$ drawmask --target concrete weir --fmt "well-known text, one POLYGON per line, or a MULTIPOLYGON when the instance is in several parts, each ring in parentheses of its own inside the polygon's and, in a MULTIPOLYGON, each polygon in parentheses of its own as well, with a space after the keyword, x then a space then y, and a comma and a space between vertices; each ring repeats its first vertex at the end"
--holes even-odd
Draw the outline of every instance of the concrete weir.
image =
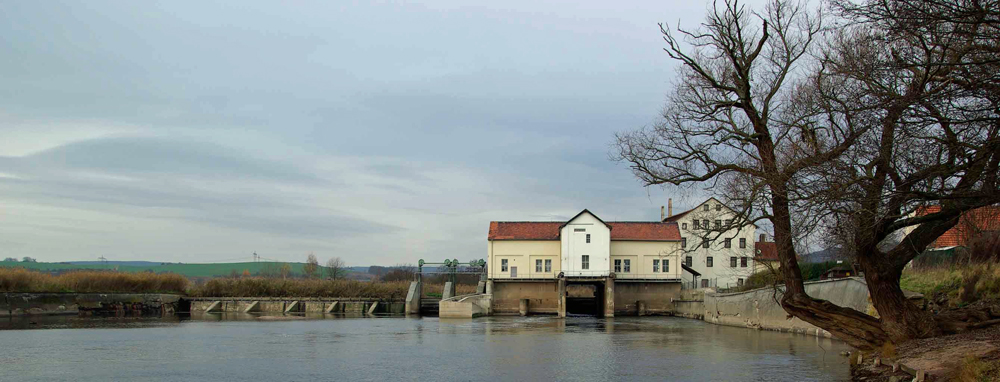
POLYGON ((487 289, 492 292, 492 312, 499 315, 536 314, 554 314, 562 318, 571 313, 579 313, 608 317, 634 315, 672 315, 674 308, 672 301, 680 296, 681 284, 674 280, 622 280, 611 277, 574 277, 570 278, 523 280, 505 280, 495 279, 487 282, 487 289))
POLYGON ((263 313, 267 312, 278 313, 315 313, 324 314, 350 313, 363 315, 388 314, 404 314, 404 300, 398 299, 331 298, 296 297, 280 298, 217 298, 196 298, 183 298, 185 302, 190 304, 190 312, 219 313, 263 313))

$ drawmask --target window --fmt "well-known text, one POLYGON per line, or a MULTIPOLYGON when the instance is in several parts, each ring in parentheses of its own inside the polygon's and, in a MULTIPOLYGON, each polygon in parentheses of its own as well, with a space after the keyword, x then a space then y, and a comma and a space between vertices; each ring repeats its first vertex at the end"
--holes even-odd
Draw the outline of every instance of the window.
POLYGON ((687 223, 682 223, 682 229, 687 230, 688 228, 687 223))
POLYGON ((724 248, 731 248, 731 238, 725 238, 724 241, 724 248))
POLYGON ((701 287, 706 288, 709 286, 709 280, 707 279, 702 279, 701 282, 701 287))
POLYGON ((724 222, 724 224, 726 228, 730 228, 732 224, 732 220, 728 219, 727 218, 724 222))
POLYGON ((713 257, 710 256, 706 258, 706 266, 709 267, 713 267, 714 265, 714 261, 713 257))
POLYGON ((589 255, 582 255, 582 269, 584 270, 588 270, 589 268, 589 255))
POLYGON ((722 208, 721 204, 716 204, 715 207, 715 211, 721 211, 721 206, 722 208))
POLYGON ((507 272, 508 270, 508 260, 506 259, 501 259, 501 272, 507 272))
POLYGON ((590 234, 586 234, 586 243, 591 243, 591 236, 590 234))
POLYGON ((539 259, 535 261, 535 272, 542 272, 542 260, 539 259))
POLYGON ((660 260, 656 259, 654 259, 653 262, 653 271, 654 273, 659 272, 660 264, 660 260))
POLYGON ((703 239, 702 246, 704 248, 709 248, 710 246, 710 244, 709 239, 703 239))
POLYGON ((714 223, 716 229, 721 229, 722 221, 720 220, 715 220, 714 223))
POLYGON ((687 266, 690 267, 693 265, 693 260, 692 256, 687 256, 685 260, 687 266))
POLYGON ((669 260, 664 258, 663 263, 662 271, 665 273, 669 272, 669 260))
POLYGON ((703 229, 708 230, 710 229, 709 220, 705 219, 703 219, 702 222, 703 229))
POLYGON ((682 249, 686 249, 687 247, 687 239, 683 237, 682 236, 681 241, 682 249))
POLYGON ((738 278, 737 282, 737 286, 742 286, 744 283, 744 279, 742 278, 738 278))
POLYGON ((586 229, 584 228, 576 228, 575 227, 574 232, 586 232, 586 229))
POLYGON ((544 272, 552 272, 552 260, 550 259, 546 259, 544 265, 544 272))
POLYGON ((624 261, 624 272, 626 273, 630 273, 630 261, 631 260, 627 259, 625 260, 624 261))
POLYGON ((746 248, 746 238, 740 238, 739 243, 739 247, 742 248, 746 248))
POLYGON ((737 258, 735 257, 731 257, 730 260, 730 266, 734 268, 737 267, 737 258))
POLYGON ((621 268, 622 262, 620 259, 615 259, 614 262, 614 272, 621 272, 621 268))
POLYGON ((740 262, 740 266, 744 268, 746 268, 748 265, 748 257, 741 257, 740 262))
POLYGON ((694 220, 693 223, 693 229, 698 230, 696 229, 700 229, 700 221, 698 220, 694 220))
POLYGON ((703 207, 703 211, 708 211, 710 210, 710 206, 707 204, 706 203, 703 207))

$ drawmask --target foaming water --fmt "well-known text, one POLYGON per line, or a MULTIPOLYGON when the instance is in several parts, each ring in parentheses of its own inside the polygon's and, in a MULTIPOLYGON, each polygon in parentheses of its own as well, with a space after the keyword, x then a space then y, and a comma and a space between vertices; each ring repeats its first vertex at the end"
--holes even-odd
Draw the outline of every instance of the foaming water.
POLYGON ((847 360, 836 354, 849 348, 841 342, 823 338, 712 325, 701 321, 677 318, 509 317, 493 317, 470 320, 452 320, 431 318, 315 316, 300 320, 264 321, 249 315, 202 315, 189 320, 68 318, 62 317, 0 321, 0 336, 0 380, 34 381, 69 380, 148 380, 155 381, 224 380, 438 380, 442 381, 509 380, 603 381, 612 380, 738 381, 849 381, 847 360))

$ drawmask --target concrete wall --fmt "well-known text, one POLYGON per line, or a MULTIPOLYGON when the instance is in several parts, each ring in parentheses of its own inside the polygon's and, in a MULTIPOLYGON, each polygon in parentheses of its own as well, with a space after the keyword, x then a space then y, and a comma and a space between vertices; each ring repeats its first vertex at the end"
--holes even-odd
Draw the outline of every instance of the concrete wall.
POLYGON ((166 294, 104 294, 88 293, 84 294, 72 293, 5 293, 0 296, 0 316, 78 314, 82 312, 96 312, 113 309, 117 306, 124 306, 128 309, 138 308, 148 313, 157 311, 172 314, 176 309, 181 296, 166 294))
POLYGON ((458 296, 448 299, 442 300, 439 304, 439 318, 473 318, 481 316, 489 315, 491 306, 491 296, 483 294, 475 294, 471 295, 458 296))
POLYGON ((557 314, 559 302, 558 282, 554 280, 550 282, 546 281, 532 282, 505 281, 493 280, 491 309, 494 314, 518 314, 520 299, 529 299, 529 313, 536 313, 557 314))
POLYGON ((375 313, 385 313, 400 314, 405 312, 405 302, 401 300, 394 300, 390 301, 347 299, 287 298, 198 298, 191 300, 190 311, 195 312, 203 312, 216 302, 220 302, 217 308, 217 312, 243 313, 252 303, 257 302, 254 312, 284 313, 291 306, 293 302, 297 302, 290 313, 323 313, 336 300, 338 305, 329 313, 354 313, 361 314, 366 313, 373 302, 379 302, 375 313))
POLYGON ((680 296, 681 286, 679 282, 619 282, 614 284, 614 311, 616 316, 627 315, 667 315, 672 313, 674 309, 673 301, 680 296), (642 302, 645 307, 643 312, 639 312, 638 300, 642 302))
MULTIPOLYGON (((724 294, 704 293, 704 320, 716 324, 801 333, 830 337, 830 333, 796 318, 788 319, 787 314, 775 300, 780 300, 782 294, 780 290, 776 292, 769 287, 745 292, 724 294)), ((867 286, 861 278, 846 278, 805 283, 806 292, 812 297, 829 301, 840 306, 849 307, 862 312, 868 312, 870 305, 867 286)))
POLYGON ((692 318, 702 320, 705 314, 704 299, 705 289, 689 290, 681 290, 679 297, 673 301, 674 307, 673 315, 681 317, 692 318))

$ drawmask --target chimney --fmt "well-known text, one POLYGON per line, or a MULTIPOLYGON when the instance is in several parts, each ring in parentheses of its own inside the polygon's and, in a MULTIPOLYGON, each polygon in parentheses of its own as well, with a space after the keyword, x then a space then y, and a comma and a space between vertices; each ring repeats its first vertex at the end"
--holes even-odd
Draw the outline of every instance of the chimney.
POLYGON ((665 220, 665 213, 664 206, 661 206, 661 218, 660 220, 661 222, 665 220))
POLYGON ((667 217, 672 217, 672 198, 668 198, 667 217))
POLYGON ((766 234, 763 234, 763 233, 759 235, 759 242, 766 242, 766 234))

